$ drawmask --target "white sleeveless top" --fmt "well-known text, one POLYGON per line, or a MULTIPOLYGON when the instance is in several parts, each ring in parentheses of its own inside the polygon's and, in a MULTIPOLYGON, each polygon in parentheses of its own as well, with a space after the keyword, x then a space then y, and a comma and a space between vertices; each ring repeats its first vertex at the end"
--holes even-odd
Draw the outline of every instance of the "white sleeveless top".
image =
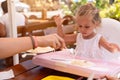
POLYGON ((118 51, 118 53, 116 52, 117 53, 112 53, 105 49, 106 48, 100 47, 99 46, 100 37, 101 39, 102 35, 100 34, 96 34, 93 38, 89 39, 83 39, 82 35, 79 33, 78 32, 77 38, 75 51, 75 55, 78 56, 84 57, 87 58, 98 59, 110 61, 115 61, 116 63, 116 59, 118 61, 119 60, 120 62, 120 55, 117 54, 120 54, 118 51))
POLYGON ((79 33, 78 32, 77 38, 75 52, 75 54, 83 57, 90 58, 99 59, 103 58, 101 49, 100 49, 99 45, 99 41, 101 37, 101 35, 100 34, 96 34, 93 38, 89 39, 83 39, 82 35, 79 33))

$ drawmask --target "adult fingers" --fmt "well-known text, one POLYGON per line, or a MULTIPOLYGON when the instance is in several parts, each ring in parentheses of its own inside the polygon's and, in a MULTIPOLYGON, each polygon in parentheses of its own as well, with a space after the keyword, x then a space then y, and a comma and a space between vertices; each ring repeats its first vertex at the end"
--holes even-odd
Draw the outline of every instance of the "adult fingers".
POLYGON ((56 47, 54 48, 57 49, 61 48, 61 44, 59 40, 56 38, 55 43, 56 47))
POLYGON ((60 36, 56 35, 55 35, 58 39, 60 43, 60 47, 61 49, 66 48, 66 46, 65 42, 60 36))
POLYGON ((61 44, 59 40, 55 34, 53 35, 49 35, 50 38, 49 41, 50 46, 56 49, 59 49, 61 46, 61 44))
POLYGON ((48 42, 46 44, 56 49, 61 49, 66 48, 65 42, 64 41, 61 37, 56 34, 51 34, 53 35, 48 35, 47 38, 49 37, 50 38, 49 41, 47 39, 48 42))
POLYGON ((56 48, 56 42, 55 41, 50 44, 52 48, 53 47, 55 50, 56 48))
POLYGON ((61 48, 61 42, 56 38, 55 37, 53 41, 52 39, 51 48, 52 46, 55 50, 56 48, 56 50, 61 48))

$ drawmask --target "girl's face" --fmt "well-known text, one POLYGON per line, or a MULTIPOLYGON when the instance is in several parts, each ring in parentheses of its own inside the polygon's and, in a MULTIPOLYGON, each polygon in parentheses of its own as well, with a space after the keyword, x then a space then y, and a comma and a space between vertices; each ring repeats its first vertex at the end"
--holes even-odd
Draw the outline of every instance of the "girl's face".
POLYGON ((96 24, 92 22, 92 18, 87 16, 81 16, 76 18, 76 22, 78 27, 78 31, 82 34, 83 38, 87 38, 86 39, 94 37, 95 33, 94 34, 94 30, 97 25, 96 24))

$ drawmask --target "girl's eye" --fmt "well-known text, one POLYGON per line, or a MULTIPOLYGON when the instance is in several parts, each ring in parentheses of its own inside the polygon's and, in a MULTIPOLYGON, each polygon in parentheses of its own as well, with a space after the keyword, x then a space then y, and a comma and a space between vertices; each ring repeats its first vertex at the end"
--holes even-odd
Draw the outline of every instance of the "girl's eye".
POLYGON ((79 25, 80 28, 83 26, 79 25))
POLYGON ((90 26, 85 26, 85 28, 90 28, 90 26))

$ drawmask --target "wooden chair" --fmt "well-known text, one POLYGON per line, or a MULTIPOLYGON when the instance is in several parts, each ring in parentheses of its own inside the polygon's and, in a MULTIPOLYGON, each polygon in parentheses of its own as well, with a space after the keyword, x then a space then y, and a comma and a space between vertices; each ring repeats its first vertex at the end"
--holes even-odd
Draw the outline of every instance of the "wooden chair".
POLYGON ((25 36, 26 32, 25 31, 25 25, 21 26, 17 26, 17 31, 18 37, 25 36))
POLYGON ((22 36, 28 36, 29 34, 37 36, 45 35, 44 34, 43 30, 49 27, 52 27, 56 25, 54 21, 47 21, 49 22, 37 23, 32 23, 22 26, 18 26, 17 29, 17 33, 20 34, 19 37, 22 36))
POLYGON ((29 24, 25 26, 25 29, 26 35, 30 35, 28 34, 39 36, 44 35, 44 34, 43 30, 49 27, 52 27, 56 25, 54 21, 48 21, 50 22, 37 23, 33 24, 29 24), (40 31, 39 32, 39 30, 40 30, 40 31), (35 31, 36 31, 36 32, 35 33, 35 31))
POLYGON ((37 19, 39 18, 35 15, 31 15, 30 14, 29 19, 37 19))
POLYGON ((74 22, 74 17, 70 15, 65 15, 63 18, 65 19, 63 23, 63 25, 73 24, 74 22))

